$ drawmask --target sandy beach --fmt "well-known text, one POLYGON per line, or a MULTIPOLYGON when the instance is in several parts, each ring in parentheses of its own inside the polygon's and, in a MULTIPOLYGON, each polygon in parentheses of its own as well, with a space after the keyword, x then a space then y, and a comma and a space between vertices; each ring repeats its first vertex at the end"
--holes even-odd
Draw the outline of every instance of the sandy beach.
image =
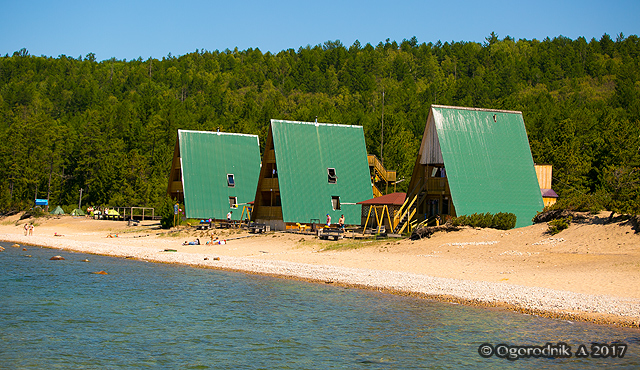
MULTIPOLYGON (((605 223, 608 214, 602 214, 576 224, 554 236, 548 235, 546 223, 507 231, 467 228, 453 232, 440 232, 427 239, 417 240, 401 239, 324 241, 312 235, 278 232, 256 235, 240 230, 221 230, 199 231, 187 227, 177 230, 161 230, 158 222, 146 221, 137 226, 127 226, 126 222, 97 220, 64 216, 19 220, 19 215, 0 219, 0 240, 19 244, 22 249, 37 246, 164 263, 173 263, 298 279, 328 284, 344 285, 412 295, 449 302, 494 307, 567 320, 580 320, 638 328, 640 324, 640 235, 624 223, 605 223), (223 245, 206 245, 211 235, 228 241, 223 245), (34 222, 34 236, 24 236, 25 222, 34 222), (199 237, 203 245, 181 245, 185 241, 192 241, 199 237)), ((104 270, 99 266, 94 266, 95 271, 104 270)))

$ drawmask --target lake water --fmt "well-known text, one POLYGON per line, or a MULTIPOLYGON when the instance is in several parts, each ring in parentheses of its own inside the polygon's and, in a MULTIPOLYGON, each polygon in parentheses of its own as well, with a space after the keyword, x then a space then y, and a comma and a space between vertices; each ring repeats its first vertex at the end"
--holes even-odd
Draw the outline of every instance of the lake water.
POLYGON ((354 289, 236 273, 81 254, 27 246, 27 251, 0 242, 7 249, 0 253, 0 369, 60 368, 65 369, 161 368, 202 369, 390 369, 499 368, 536 369, 558 368, 575 369, 610 367, 640 369, 640 330, 554 320, 504 311, 462 306, 354 289), (571 347, 571 358, 527 357, 511 360, 496 355, 486 358, 480 356, 479 347, 483 344, 517 346, 554 344, 561 342, 571 347), (623 358, 578 358, 575 353, 581 343, 589 350, 593 343, 624 344, 627 348, 623 358), (64 256, 64 261, 49 261, 54 254, 64 256), (93 274, 105 270, 109 275, 93 274))

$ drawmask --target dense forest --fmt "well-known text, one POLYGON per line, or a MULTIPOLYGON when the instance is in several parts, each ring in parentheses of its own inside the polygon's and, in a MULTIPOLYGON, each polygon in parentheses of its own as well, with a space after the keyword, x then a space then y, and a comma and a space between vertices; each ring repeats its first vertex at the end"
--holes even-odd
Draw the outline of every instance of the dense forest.
POLYGON ((483 43, 469 42, 419 43, 415 37, 398 43, 390 40, 373 45, 356 42, 348 47, 337 41, 267 54, 258 49, 213 51, 199 50, 180 57, 97 61, 93 53, 75 58, 63 55, 57 57, 33 56, 25 48, 0 58, 0 174, 0 209, 29 209, 36 198, 50 198, 50 204, 76 208, 81 188, 83 205, 108 206, 158 206, 166 196, 169 169, 178 129, 209 130, 257 134, 263 146, 270 118, 356 125, 364 126, 368 152, 380 156, 381 124, 384 118, 384 165, 399 172, 399 191, 407 186, 431 104, 518 110, 523 112, 534 161, 554 165, 554 189, 567 202, 628 213, 640 213, 640 39, 635 35, 572 40, 563 36, 541 40, 501 38, 492 32, 483 43))

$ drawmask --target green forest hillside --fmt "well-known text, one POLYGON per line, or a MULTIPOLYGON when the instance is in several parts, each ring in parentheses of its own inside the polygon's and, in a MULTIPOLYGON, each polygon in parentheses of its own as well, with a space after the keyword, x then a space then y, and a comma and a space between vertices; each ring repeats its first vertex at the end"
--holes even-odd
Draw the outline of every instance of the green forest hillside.
POLYGON ((640 213, 640 40, 636 35, 572 40, 561 36, 543 40, 516 40, 491 34, 484 43, 469 42, 421 43, 414 39, 345 46, 338 41, 272 54, 257 49, 214 51, 199 50, 183 56, 154 59, 96 61, 93 53, 75 58, 63 55, 57 57, 33 56, 24 49, 0 58, 0 209, 24 209, 32 206, 34 197, 51 199, 51 205, 77 205, 79 192, 83 188, 83 205, 134 206, 158 206, 166 196, 167 180, 178 129, 209 130, 257 134, 264 145, 270 118, 326 122, 364 126, 368 152, 380 156, 382 110, 384 105, 384 164, 398 172, 400 190, 408 184, 431 104, 518 110, 523 112, 535 163, 554 165, 554 188, 562 198, 591 207, 603 207, 625 213, 640 213))

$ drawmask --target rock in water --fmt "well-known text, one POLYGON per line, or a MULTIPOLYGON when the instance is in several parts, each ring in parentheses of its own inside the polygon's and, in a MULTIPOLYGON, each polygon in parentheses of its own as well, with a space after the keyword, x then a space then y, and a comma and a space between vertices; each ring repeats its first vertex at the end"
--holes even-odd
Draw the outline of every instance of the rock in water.
POLYGON ((61 256, 54 256, 49 259, 51 260, 65 260, 65 258, 61 256))
POLYGON ((0 246, 0 251, 4 251, 6 249, 4 247, 0 246))
POLYGON ((12 245, 11 246, 11 247, 18 248, 21 246, 18 244, 14 244, 12 245))
POLYGON ((102 270, 103 271, 93 272, 95 274, 104 275, 108 275, 108 273, 106 271, 102 270))

